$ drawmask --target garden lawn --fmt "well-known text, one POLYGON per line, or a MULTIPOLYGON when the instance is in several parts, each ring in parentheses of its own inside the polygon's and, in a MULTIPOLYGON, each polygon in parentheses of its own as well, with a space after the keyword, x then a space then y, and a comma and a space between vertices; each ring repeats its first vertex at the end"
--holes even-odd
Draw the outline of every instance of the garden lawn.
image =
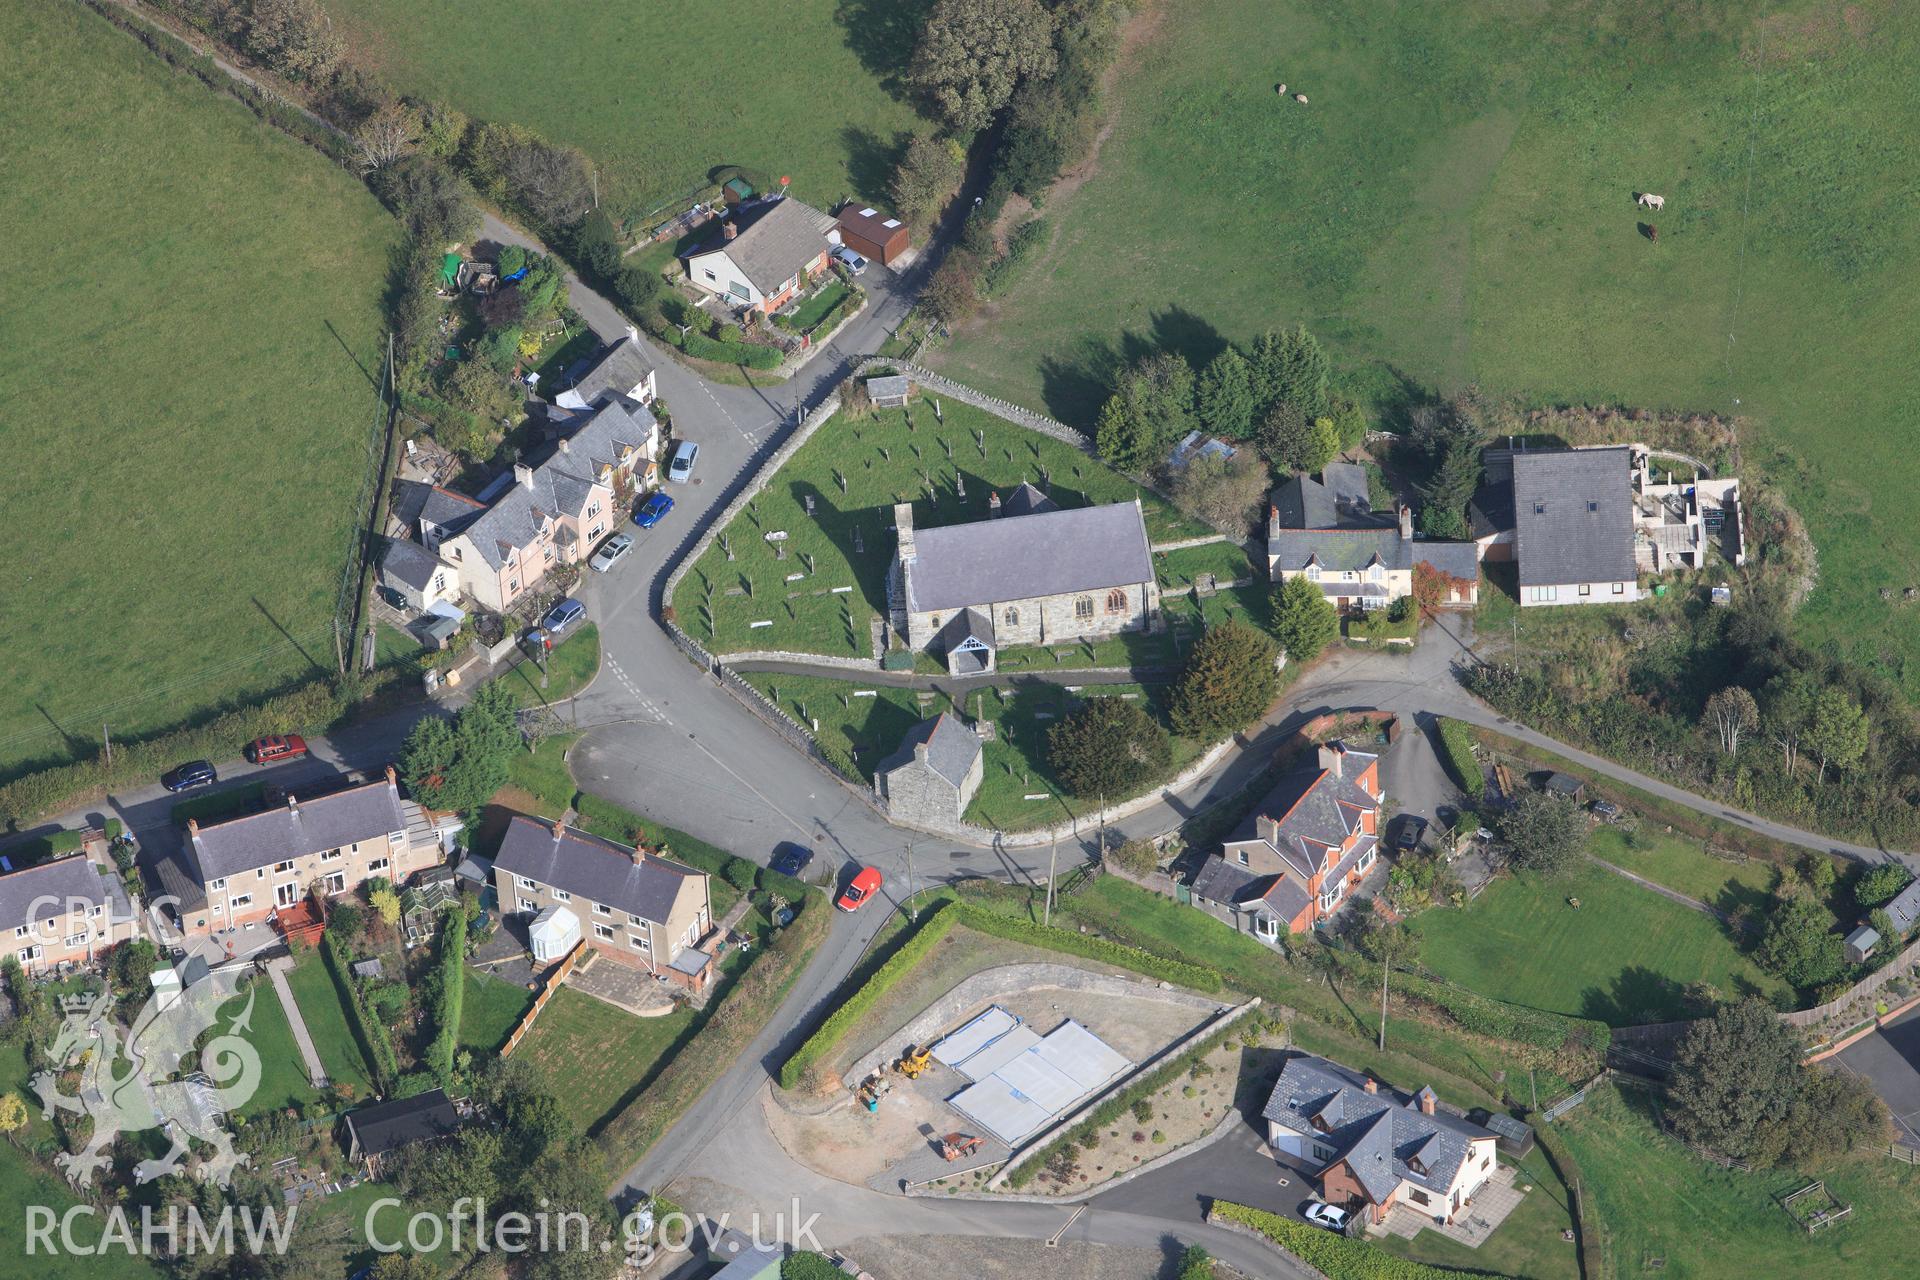
POLYGON ((465 971, 465 986, 457 1048, 472 1052, 478 1061, 495 1056, 531 1003, 533 996, 531 992, 497 977, 470 968, 465 971))
POLYGON ((515 1058, 531 1063, 562 1109, 583 1131, 590 1131, 619 1108, 622 1102, 665 1059, 694 1016, 684 1005, 665 1017, 642 1018, 564 986, 557 991, 515 1053, 515 1058))
POLYGON ((549 657, 545 688, 541 684, 542 673, 539 665, 529 657, 496 678, 506 682, 513 691, 517 705, 525 709, 556 703, 582 691, 597 675, 600 663, 600 644, 596 625, 588 622, 576 632, 563 638, 549 657))
POLYGON ((1422 942, 1422 959, 1431 970, 1476 992, 1505 1001, 1622 1026, 1672 1020, 1686 1016, 1680 993, 1689 983, 1708 982, 1726 999, 1752 992, 1773 996, 1779 986, 1740 953, 1720 923, 1597 866, 1586 864, 1560 878, 1523 874, 1503 876, 1463 908, 1435 908, 1414 918, 1410 926, 1422 942))
POLYGON ((637 215, 704 182, 710 169, 729 163, 763 169, 771 181, 790 175, 794 194, 823 208, 848 195, 883 198, 898 135, 923 124, 897 90, 928 0, 781 0, 777 14, 731 14, 691 0, 611 4, 601 0, 553 0, 536 6, 493 0, 448 6, 435 0, 332 0, 326 7, 354 50, 404 92, 444 99, 475 116, 518 123, 586 150, 599 167, 599 199, 617 216, 637 215), (564 68, 565 91, 556 91, 555 68, 564 68))
POLYGON ((1906 518, 1912 405, 1920 399, 1920 313, 1901 267, 1920 256, 1920 204, 1910 198, 1910 176, 1920 164, 1920 98, 1912 92, 1920 9, 1742 0, 1702 7, 1596 0, 1578 11, 1514 0, 1467 6, 1292 0, 1193 0, 1169 7, 1120 83, 1112 132, 1084 186, 1047 203, 1048 237, 1012 286, 931 360, 945 373, 1078 424, 1090 423, 1110 384, 1109 364, 1145 343, 1165 341, 1204 361, 1227 339, 1302 320, 1324 337, 1360 395, 1393 401, 1410 385, 1450 391, 1468 382, 1538 403, 1628 404, 1749 416, 1746 458, 1782 482, 1820 549, 1819 585, 1796 625, 1810 643, 1832 642, 1920 693, 1920 631, 1879 588, 1907 585, 1895 567, 1920 559, 1920 524, 1906 518), (1638 211, 1632 195, 1649 187, 1667 198, 1662 213, 1638 211), (1274 94, 1279 81, 1312 99, 1304 106, 1274 94))
MULTIPOLYGON (((253 997, 249 1031, 244 1036, 259 1054, 261 1074, 259 1084, 251 1099, 238 1108, 240 1115, 252 1117, 280 1108, 304 1106, 320 1096, 310 1083, 302 1057, 284 1011, 269 980, 264 975, 257 978, 249 989, 253 997)), ((222 1007, 221 1027, 245 1007, 249 991, 244 991, 222 1007)))
POLYGON ((1818 1170, 1774 1170, 1748 1174, 1711 1166, 1656 1128, 1644 1092, 1604 1085, 1552 1128, 1580 1165, 1584 1187, 1605 1226, 1603 1245, 1616 1275, 1652 1273, 1695 1280, 1739 1280, 1760 1276, 1819 1276, 1827 1280, 1872 1280, 1912 1272, 1912 1209, 1920 1190, 1920 1170, 1867 1150, 1845 1156, 1818 1170), (1820 1177, 1842 1202, 1855 1206, 1850 1218, 1811 1237, 1795 1225, 1774 1200, 1820 1177))
POLYGON ((1244 546, 1230 541, 1221 541, 1154 553, 1160 588, 1164 590, 1186 590, 1203 574, 1212 573, 1221 586, 1264 572, 1264 560, 1257 570, 1244 546))
POLYGON ((355 1099, 362 1100, 372 1096, 375 1091, 366 1060, 355 1038, 336 986, 319 952, 310 949, 287 976, 287 980, 329 1080, 337 1085, 344 1083, 353 1086, 355 1099))
POLYGON ((821 427, 727 528, 735 561, 729 562, 718 539, 682 579, 672 602, 683 628, 717 654, 769 649, 872 658, 870 619, 887 615, 885 582, 895 545, 892 507, 898 501, 912 501, 916 528, 926 528, 986 519, 989 494, 1050 476, 1053 500, 1066 507, 1142 499, 1149 537, 1156 542, 1208 533, 1160 499, 1072 446, 958 402, 940 400, 944 422, 936 420, 931 402, 922 397, 905 410, 883 410, 863 419, 843 414, 821 427), (779 560, 765 534, 785 531, 785 560, 779 560), (966 497, 955 495, 955 475, 964 476, 966 497), (938 493, 937 502, 926 497, 929 475, 938 493), (815 515, 805 514, 805 497, 816 502, 815 515), (853 549, 857 529, 864 550, 853 549))
POLYGON ((1731 914, 1742 907, 1753 909, 1762 907, 1770 894, 1775 869, 1765 861, 1730 862, 1704 853, 1701 841, 1663 833, 1656 824, 1643 820, 1631 841, 1618 827, 1602 826, 1594 831, 1587 848, 1594 856, 1731 914))
POLYGON ((810 334, 831 311, 850 295, 851 291, 847 284, 836 282, 825 286, 801 304, 788 319, 787 327, 798 333, 810 334))
POLYGON ((0 185, 0 217, 14 262, 31 264, 41 285, 18 290, 0 325, 12 375, 0 382, 8 461, 0 485, 18 571, 0 594, 0 627, 34 642, 17 646, 0 689, 0 774, 96 751, 103 719, 118 740, 152 732, 334 668, 330 628, 378 414, 374 379, 383 342, 381 300, 399 228, 355 178, 154 57, 82 5, 8 5, 0 13, 8 168, 21 178, 0 185))

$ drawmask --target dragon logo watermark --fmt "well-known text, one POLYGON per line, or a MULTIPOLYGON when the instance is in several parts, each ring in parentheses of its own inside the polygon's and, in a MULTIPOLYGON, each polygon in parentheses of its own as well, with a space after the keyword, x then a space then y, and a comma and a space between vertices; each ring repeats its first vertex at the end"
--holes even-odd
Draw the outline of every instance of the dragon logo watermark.
POLYGON ((48 1119, 62 1109, 92 1118, 92 1135, 84 1150, 55 1157, 70 1182, 83 1189, 111 1162, 108 1154, 117 1136, 159 1127, 169 1136, 171 1147, 162 1157, 139 1162, 133 1173, 140 1184, 179 1171, 193 1138, 214 1150, 196 1166, 200 1177, 226 1188, 236 1167, 250 1162, 249 1156, 235 1151, 223 1117, 252 1099, 262 1076, 260 1054, 244 1035, 249 1031, 255 993, 250 990, 245 1004, 206 1045, 197 1042, 220 1022, 220 1009, 237 996, 245 969, 213 971, 180 991, 156 991, 124 1034, 111 1015, 113 996, 69 997, 62 1002, 65 1019, 48 1052, 55 1066, 31 1080, 48 1119), (78 1094, 62 1093, 59 1076, 77 1064, 81 1070, 78 1094))

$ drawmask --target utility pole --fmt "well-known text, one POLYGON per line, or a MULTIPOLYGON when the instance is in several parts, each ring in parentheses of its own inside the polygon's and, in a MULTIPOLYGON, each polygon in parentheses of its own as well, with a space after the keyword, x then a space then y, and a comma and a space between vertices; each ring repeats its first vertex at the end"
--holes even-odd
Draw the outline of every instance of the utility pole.
POLYGON ((914 881, 912 855, 913 851, 913 843, 910 838, 906 845, 907 887, 908 887, 907 904, 910 923, 917 922, 917 908, 914 897, 914 881))
POLYGON ((1098 856, 1100 860, 1104 861, 1105 846, 1104 788, 1099 792, 1099 815, 1098 836, 1098 856))
POLYGON ((1053 831, 1050 846, 1050 858, 1046 900, 1043 920, 1043 924, 1050 927, 1051 908, 1054 896, 1054 889, 1057 870, 1057 826, 1053 831))
POLYGON ((1383 963, 1380 1019, 1378 1037, 1378 1048, 1383 1052, 1385 1045, 1385 1033, 1387 1013, 1387 987, 1392 953, 1390 948, 1383 963))
POLYGON ((110 769, 112 763, 112 751, 108 726, 104 721, 102 728, 105 763, 110 769))

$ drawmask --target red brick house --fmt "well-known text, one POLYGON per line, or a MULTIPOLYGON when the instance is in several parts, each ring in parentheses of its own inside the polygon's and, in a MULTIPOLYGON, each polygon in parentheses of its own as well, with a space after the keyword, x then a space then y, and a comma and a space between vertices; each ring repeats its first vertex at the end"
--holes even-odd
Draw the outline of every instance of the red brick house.
POLYGON ((1379 755, 1355 751, 1338 741, 1321 746, 1315 761, 1285 776, 1203 866, 1190 886, 1193 904, 1263 941, 1276 942, 1282 933, 1301 934, 1332 915, 1376 863, 1383 792, 1378 775, 1379 755))

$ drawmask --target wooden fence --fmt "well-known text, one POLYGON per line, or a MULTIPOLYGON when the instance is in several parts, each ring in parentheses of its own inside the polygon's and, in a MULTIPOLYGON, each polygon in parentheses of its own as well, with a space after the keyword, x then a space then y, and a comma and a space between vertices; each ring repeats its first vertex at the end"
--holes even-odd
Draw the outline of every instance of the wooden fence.
POLYGON ((500 1052, 500 1058, 508 1058, 531 1029, 537 1017, 586 951, 586 945, 583 939, 571 950, 548 976, 531 1006, 510 1035, 500 1052))

